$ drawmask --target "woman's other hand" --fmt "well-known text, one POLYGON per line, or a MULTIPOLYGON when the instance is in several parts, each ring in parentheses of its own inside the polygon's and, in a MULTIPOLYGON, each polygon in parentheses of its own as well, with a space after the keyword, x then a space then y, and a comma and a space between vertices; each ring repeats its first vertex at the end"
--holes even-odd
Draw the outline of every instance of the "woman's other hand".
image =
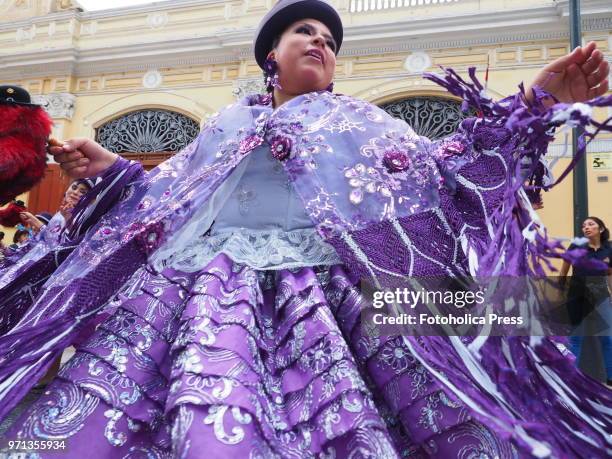
POLYGON ((85 138, 76 138, 61 142, 55 139, 50 139, 48 151, 53 156, 55 160, 66 173, 70 177, 75 179, 80 178, 92 177, 101 173, 114 164, 118 157, 118 155, 107 150, 92 140, 85 138))
POLYGON ((555 60, 547 65, 538 73, 528 89, 526 95, 529 102, 533 101, 532 87, 537 86, 556 97, 560 102, 571 103, 589 100, 605 94, 608 90, 609 65, 602 52, 598 50, 595 42, 590 42, 586 45, 575 49, 570 53, 555 60))
POLYGON ((24 225, 28 226, 34 230, 36 232, 40 231, 41 227, 42 229, 43 224, 38 218, 29 212, 22 212, 19 214, 21 220, 24 225))
POLYGON ((73 210, 75 204, 71 202, 69 202, 65 200, 60 206, 58 210, 60 214, 64 217, 65 220, 68 220, 72 214, 72 210, 73 210))

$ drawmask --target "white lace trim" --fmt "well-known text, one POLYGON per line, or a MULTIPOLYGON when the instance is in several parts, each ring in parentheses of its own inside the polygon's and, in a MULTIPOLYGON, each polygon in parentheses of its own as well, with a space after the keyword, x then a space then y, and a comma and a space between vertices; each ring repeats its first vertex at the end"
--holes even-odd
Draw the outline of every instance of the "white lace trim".
POLYGON ((181 251, 172 255, 164 261, 164 265, 183 271, 194 272, 203 268, 218 254, 223 253, 230 257, 234 262, 245 264, 255 269, 268 270, 277 270, 309 266, 334 265, 342 262, 332 246, 328 244, 311 228, 292 231, 274 230, 254 230, 228 231, 209 236, 203 236, 195 240, 181 251))

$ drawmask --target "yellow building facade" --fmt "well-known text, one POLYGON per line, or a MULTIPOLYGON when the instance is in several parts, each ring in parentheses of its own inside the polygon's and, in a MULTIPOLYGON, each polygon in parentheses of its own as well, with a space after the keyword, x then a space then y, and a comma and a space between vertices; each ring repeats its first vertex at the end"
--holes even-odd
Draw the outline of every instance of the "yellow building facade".
MULTIPOLYGON (((68 0, 0 0, 0 83, 23 85, 49 112, 55 120, 54 135, 59 138, 84 137, 96 138, 96 131, 113 120, 142 109, 161 109, 184 115, 198 123, 242 95, 261 87, 263 77, 252 56, 252 39, 257 23, 274 2, 270 0, 171 0, 148 5, 92 12, 83 11, 76 2, 68 0)), ((498 99, 514 93, 520 81, 528 82, 545 63, 569 51, 568 0, 339 0, 331 2, 339 9, 345 25, 345 40, 338 61, 334 90, 379 104, 425 96, 449 98, 442 89, 421 78, 422 71, 436 71, 439 66, 450 66, 464 74, 469 66, 476 66, 481 77, 490 63, 489 94, 498 99)), ((602 136, 588 147, 589 214, 600 216, 612 226, 612 136, 602 136)), ((539 213, 552 236, 566 238, 573 236, 572 182, 571 177, 545 196, 545 206, 539 213)), ((608 59, 612 61, 612 1, 582 0, 582 24, 584 41, 595 40, 608 59)), ((549 154, 557 161, 553 169, 557 176, 569 162, 571 147, 565 148, 565 134, 560 133, 549 154)), ((601 119, 611 116, 612 112, 601 110, 601 119)))

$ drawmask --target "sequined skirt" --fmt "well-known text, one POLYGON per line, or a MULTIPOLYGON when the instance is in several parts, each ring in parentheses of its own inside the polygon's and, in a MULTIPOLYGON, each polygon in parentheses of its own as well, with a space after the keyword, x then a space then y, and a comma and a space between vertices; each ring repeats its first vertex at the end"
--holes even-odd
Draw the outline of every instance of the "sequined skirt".
MULTIPOLYGON (((341 266, 261 272, 233 262, 222 253, 198 273, 142 269, 115 300, 113 312, 76 351, 41 397, 15 422, 6 435, 7 439, 49 440, 66 439, 61 457, 147 458, 302 458, 489 457, 506 458, 518 456, 513 446, 497 438, 489 429, 472 419, 465 407, 445 395, 427 372, 407 350, 400 337, 372 338, 364 334, 359 319, 364 300, 356 283, 341 266)), ((58 451, 38 451, 39 457, 58 457, 58 451)))

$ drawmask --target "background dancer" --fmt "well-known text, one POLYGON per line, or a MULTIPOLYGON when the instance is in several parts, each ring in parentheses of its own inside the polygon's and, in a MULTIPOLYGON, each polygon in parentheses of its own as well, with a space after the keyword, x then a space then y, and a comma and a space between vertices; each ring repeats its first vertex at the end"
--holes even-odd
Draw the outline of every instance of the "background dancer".
MULTIPOLYGON (((609 333, 612 325, 612 306, 610 301, 612 289, 612 248, 609 242, 609 231, 604 222, 596 217, 589 217, 583 222, 582 229, 585 239, 580 243, 572 243, 567 250, 586 249, 585 260, 595 260, 603 262, 601 267, 596 268, 578 263, 572 267, 572 275, 570 279, 568 296, 569 316, 571 324, 578 328, 570 338, 570 349, 576 357, 576 362, 580 363, 582 346, 585 334, 589 332, 588 327, 584 321, 595 311, 598 324, 590 324, 605 330, 596 334, 601 347, 606 373, 606 382, 608 386, 612 386, 612 338, 609 333)), ((561 268, 560 279, 564 282, 571 266, 566 260, 561 268)))

